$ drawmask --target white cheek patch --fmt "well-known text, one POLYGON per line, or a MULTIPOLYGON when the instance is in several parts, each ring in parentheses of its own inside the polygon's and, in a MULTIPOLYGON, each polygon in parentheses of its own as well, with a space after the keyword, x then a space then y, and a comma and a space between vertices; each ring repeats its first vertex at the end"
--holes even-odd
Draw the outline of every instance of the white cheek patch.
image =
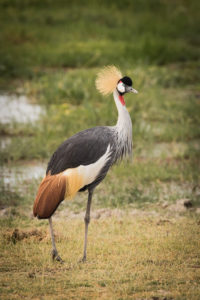
POLYGON ((124 83, 120 81, 117 86, 118 91, 121 93, 125 93, 125 87, 124 83))

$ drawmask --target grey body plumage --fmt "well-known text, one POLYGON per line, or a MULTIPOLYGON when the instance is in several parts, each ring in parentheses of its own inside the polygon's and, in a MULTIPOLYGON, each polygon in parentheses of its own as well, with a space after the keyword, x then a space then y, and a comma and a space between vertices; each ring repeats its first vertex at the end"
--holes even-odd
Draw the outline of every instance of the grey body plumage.
POLYGON ((50 171, 52 175, 60 173, 69 168, 75 168, 81 165, 90 165, 99 159, 106 151, 106 150, 110 144, 110 153, 109 158, 104 167, 100 171, 97 177, 90 185, 82 187, 80 191, 84 191, 87 189, 93 188, 101 182, 105 177, 110 167, 115 163, 127 157, 131 157, 132 153, 132 124, 130 116, 125 106, 123 108, 118 100, 119 94, 117 90, 114 93, 114 97, 118 111, 118 120, 116 126, 101 126, 88 129, 80 132, 66 140, 63 144, 61 144, 52 156, 48 164, 46 174, 50 171))

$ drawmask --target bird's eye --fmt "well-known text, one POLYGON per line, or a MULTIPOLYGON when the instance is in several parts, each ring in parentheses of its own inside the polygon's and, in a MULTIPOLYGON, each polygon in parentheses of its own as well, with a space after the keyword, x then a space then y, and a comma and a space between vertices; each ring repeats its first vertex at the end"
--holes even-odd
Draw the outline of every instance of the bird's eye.
POLYGON ((125 85, 121 80, 117 85, 117 90, 121 93, 125 93, 125 85))

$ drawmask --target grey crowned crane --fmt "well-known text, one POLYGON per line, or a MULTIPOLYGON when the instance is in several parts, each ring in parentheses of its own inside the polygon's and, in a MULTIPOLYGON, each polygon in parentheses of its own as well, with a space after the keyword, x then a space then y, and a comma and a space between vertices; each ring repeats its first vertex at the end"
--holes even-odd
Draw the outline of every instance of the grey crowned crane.
POLYGON ((50 230, 52 242, 52 258, 62 262, 60 257, 56 248, 52 223, 52 216, 60 203, 65 199, 72 199, 77 192, 88 191, 88 199, 85 217, 85 236, 83 257, 82 261, 86 260, 88 225, 90 221, 90 210, 93 193, 95 188, 105 177, 108 171, 112 165, 123 158, 131 155, 132 151, 132 122, 123 97, 126 92, 138 93, 132 86, 132 81, 128 76, 123 77, 120 71, 114 66, 108 66, 101 70, 97 76, 96 86, 100 93, 104 95, 113 94, 118 113, 118 120, 116 126, 100 126, 81 131, 63 142, 53 154, 47 166, 46 174, 39 187, 34 204, 33 211, 34 216, 40 219, 49 219, 50 230))

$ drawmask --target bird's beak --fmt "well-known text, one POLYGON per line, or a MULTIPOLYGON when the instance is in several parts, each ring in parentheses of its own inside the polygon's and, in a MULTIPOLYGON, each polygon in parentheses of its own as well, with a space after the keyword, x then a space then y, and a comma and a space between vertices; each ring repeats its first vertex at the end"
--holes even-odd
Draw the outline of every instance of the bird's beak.
POLYGON ((138 91, 131 87, 131 86, 128 86, 127 88, 126 86, 126 90, 129 94, 129 92, 133 93, 138 94, 138 91))
POLYGON ((133 93, 138 94, 138 91, 131 87, 130 92, 133 93))

